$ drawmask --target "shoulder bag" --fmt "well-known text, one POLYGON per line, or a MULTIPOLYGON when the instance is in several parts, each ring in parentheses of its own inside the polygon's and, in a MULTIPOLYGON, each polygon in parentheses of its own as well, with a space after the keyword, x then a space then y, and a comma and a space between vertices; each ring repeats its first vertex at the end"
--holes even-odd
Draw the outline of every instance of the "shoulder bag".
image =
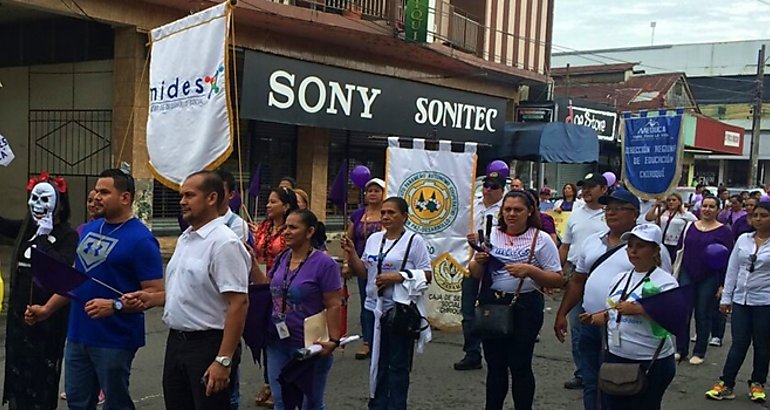
POLYGON ((598 378, 598 386, 601 391, 609 395, 620 396, 632 396, 643 392, 647 386, 647 375, 650 369, 659 356, 665 344, 666 338, 663 338, 659 344, 649 365, 646 369, 639 363, 603 363, 600 368, 598 378))
MULTIPOLYGON (((682 234, 682 247, 676 252, 676 256, 674 262, 672 266, 672 274, 677 280, 682 266, 685 246, 686 236, 688 231, 693 224, 693 221, 687 223, 682 234)), ((663 250, 661 248, 661 253, 663 250)))
MULTIPOLYGON (((414 302, 406 304, 395 302, 394 308, 390 310, 387 322, 390 332, 395 335, 406 337, 416 340, 419 339, 420 333, 429 327, 428 319, 421 315, 417 306, 414 302), (425 321, 425 326, 421 323, 425 321)), ((400 270, 407 273, 406 266, 407 262, 415 234, 412 234, 408 242, 400 270)))
MULTIPOLYGON (((514 309, 524 283, 524 279, 520 278, 516 292, 510 297, 510 301, 506 303, 508 297, 498 298, 498 303, 484 303, 480 300, 478 301, 474 311, 474 318, 472 332, 477 335, 482 339, 493 339, 506 338, 512 336, 515 328, 514 309)), ((526 263, 530 264, 533 258, 537 240, 539 236, 540 230, 536 230, 531 243, 526 263)), ((492 289, 486 289, 488 292, 492 289)))

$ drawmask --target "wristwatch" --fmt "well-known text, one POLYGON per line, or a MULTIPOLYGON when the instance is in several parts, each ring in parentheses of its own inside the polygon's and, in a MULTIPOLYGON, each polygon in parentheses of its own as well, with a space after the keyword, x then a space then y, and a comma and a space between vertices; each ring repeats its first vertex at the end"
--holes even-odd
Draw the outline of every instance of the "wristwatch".
POLYGON ((122 311, 124 307, 124 306, 123 302, 119 299, 113 299, 112 302, 112 306, 115 312, 118 313, 122 311))
POLYGON ((232 360, 230 357, 226 356, 216 356, 215 361, 225 368, 229 368, 231 366, 232 360))

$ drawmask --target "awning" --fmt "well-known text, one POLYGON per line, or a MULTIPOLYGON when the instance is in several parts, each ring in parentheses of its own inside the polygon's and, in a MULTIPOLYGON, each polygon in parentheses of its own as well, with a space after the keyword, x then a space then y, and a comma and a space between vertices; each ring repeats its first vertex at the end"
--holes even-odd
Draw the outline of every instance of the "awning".
POLYGON ((503 139, 498 146, 498 157, 505 158, 554 163, 589 163, 598 161, 599 151, 599 144, 596 130, 583 126, 558 122, 546 123, 522 123, 506 122, 503 139))
POLYGON ((715 154, 723 154, 739 156, 743 153, 744 144, 743 137, 745 130, 741 127, 731 125, 703 115, 691 113, 685 113, 682 124, 682 136, 686 146, 705 151, 711 151, 715 154))

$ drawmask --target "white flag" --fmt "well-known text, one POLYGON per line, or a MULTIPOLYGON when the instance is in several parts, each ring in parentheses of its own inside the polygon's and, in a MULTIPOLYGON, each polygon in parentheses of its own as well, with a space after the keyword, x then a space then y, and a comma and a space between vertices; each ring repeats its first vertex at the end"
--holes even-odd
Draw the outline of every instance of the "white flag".
POLYGON ((4 136, 0 135, 0 165, 8 167, 7 166, 14 160, 15 156, 12 150, 8 141, 4 136))
POLYGON ((228 95, 228 64, 226 52, 231 15, 229 1, 155 29, 150 32, 151 43, 149 113, 147 127, 147 144, 151 169, 159 181, 175 190, 189 174, 205 169, 211 169, 222 163, 232 152, 231 112, 228 95))
POLYGON ((473 230, 472 201, 476 163, 476 144, 467 144, 463 153, 451 152, 451 142, 440 141, 438 151, 424 150, 424 140, 415 139, 413 149, 400 148, 396 138, 390 138, 387 156, 387 196, 397 195, 407 201, 410 214, 406 224, 408 229, 418 233, 426 240, 432 261, 433 280, 427 294, 428 315, 432 325, 442 329, 461 326, 462 317, 460 308, 463 276, 467 275, 470 252, 465 236, 473 230))

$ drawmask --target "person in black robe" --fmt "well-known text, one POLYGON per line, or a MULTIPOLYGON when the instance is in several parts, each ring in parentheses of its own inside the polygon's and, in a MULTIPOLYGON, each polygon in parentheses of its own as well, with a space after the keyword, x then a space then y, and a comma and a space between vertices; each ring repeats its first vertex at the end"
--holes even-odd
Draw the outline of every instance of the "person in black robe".
POLYGON ((2 402, 12 410, 43 410, 56 409, 58 402, 58 390, 68 323, 68 309, 61 309, 48 320, 29 326, 24 321, 25 310, 29 304, 46 304, 52 293, 34 284, 31 266, 31 248, 34 247, 69 265, 73 265, 79 236, 68 224, 70 211, 65 182, 62 178, 51 178, 45 173, 38 177, 32 178, 27 186, 30 191, 30 212, 24 220, 12 220, 0 216, 0 235, 16 240, 10 268, 10 291, 6 329, 5 375, 2 402))

